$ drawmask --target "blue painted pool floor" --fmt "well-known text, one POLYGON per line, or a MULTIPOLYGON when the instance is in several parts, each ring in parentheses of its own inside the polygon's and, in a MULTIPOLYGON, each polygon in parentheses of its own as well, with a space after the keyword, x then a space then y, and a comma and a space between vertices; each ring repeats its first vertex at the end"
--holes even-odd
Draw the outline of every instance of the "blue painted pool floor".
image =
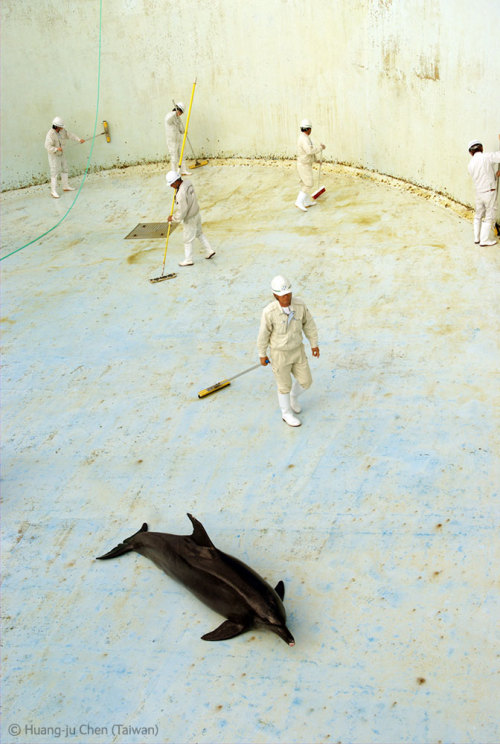
MULTIPOLYGON (((500 246, 479 250, 472 242, 472 223, 432 200, 338 169, 325 173, 326 194, 305 215, 295 208, 296 176, 292 165, 282 164, 211 164, 192 173, 206 234, 218 253, 210 262, 196 251, 194 268, 178 268, 183 242, 180 229, 169 240, 165 272, 178 272, 173 280, 150 284, 162 271, 164 242, 123 240, 136 223, 164 221, 171 205, 161 166, 146 166, 91 175, 66 220, 48 236, 2 262, 2 507, 3 705, 2 742, 135 742, 296 744, 306 742, 494 744, 500 739, 496 677, 498 670, 498 410, 498 326, 500 246), (189 534, 188 512, 195 514, 218 547, 248 563, 271 583, 285 580, 288 623, 297 645, 290 649, 273 634, 259 630, 213 645, 199 639, 222 619, 137 553, 104 563, 94 560, 148 521, 151 530, 189 534), (235 380, 228 388, 200 401, 197 392, 254 364, 260 311, 270 299, 270 279, 283 272, 309 307, 319 327, 321 357, 309 360, 315 383, 303 397, 302 427, 293 430, 281 421, 271 369, 261 367, 235 380)), ((75 194, 52 200, 45 185, 3 195, 3 256, 50 228, 63 215, 75 194)))

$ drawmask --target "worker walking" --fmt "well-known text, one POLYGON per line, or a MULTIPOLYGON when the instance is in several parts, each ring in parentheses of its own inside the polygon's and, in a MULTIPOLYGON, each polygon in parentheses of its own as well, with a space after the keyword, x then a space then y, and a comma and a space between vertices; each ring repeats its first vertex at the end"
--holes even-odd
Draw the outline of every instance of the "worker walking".
POLYGON ((469 143, 468 148, 471 158, 468 165, 468 171, 472 178, 475 186, 476 192, 474 220, 474 242, 482 247, 492 246, 496 244, 496 240, 490 238, 490 232, 495 219, 497 196, 498 165, 500 161, 500 151, 492 152, 483 152, 483 144, 478 140, 474 140, 469 143))
POLYGON ((170 170, 177 172, 180 167, 181 175, 188 175, 183 157, 182 164, 179 163, 181 154, 183 137, 185 129, 183 124, 180 118, 185 110, 185 105, 181 102, 177 102, 172 110, 164 118, 167 148, 170 156, 170 170))
POLYGON ((59 173, 64 191, 74 191, 75 189, 69 185, 68 178, 68 165, 64 153, 63 144, 68 140, 84 143, 85 140, 66 130, 63 120, 59 117, 55 117, 52 122, 52 127, 48 132, 45 139, 45 149, 47 150, 51 179, 51 196, 55 198, 60 198, 57 189, 57 181, 59 173))
POLYGON ((300 182, 300 190, 295 205, 303 211, 307 211, 307 207, 315 206, 316 202, 310 199, 309 195, 313 186, 313 171, 312 164, 319 159, 317 157, 325 148, 324 144, 315 147, 310 137, 312 125, 308 119, 303 119, 300 126, 301 132, 298 139, 297 148, 298 152, 297 159, 297 166, 300 182))
POLYGON ((176 190, 175 203, 176 208, 173 214, 168 217, 168 222, 178 223, 182 223, 184 227, 184 243, 185 257, 183 261, 179 262, 179 266, 189 266, 193 265, 193 251, 192 244, 197 237, 206 250, 205 258, 210 259, 215 255, 215 251, 211 246, 208 240, 203 233, 199 206, 193 185, 189 180, 182 180, 180 172, 173 170, 166 173, 166 178, 167 184, 176 190))
POLYGON ((284 276, 278 275, 271 281, 271 287, 275 300, 266 306, 262 313, 257 343, 260 362, 263 367, 270 362, 276 379, 278 390, 278 399, 283 419, 288 425, 296 427, 302 424, 295 414, 300 413, 301 409, 298 398, 313 382, 303 343, 302 333, 309 339, 313 357, 319 357, 318 336, 316 325, 305 303, 299 298, 292 299, 292 290, 290 282, 284 276), (270 361, 266 354, 269 346, 271 357, 270 361))

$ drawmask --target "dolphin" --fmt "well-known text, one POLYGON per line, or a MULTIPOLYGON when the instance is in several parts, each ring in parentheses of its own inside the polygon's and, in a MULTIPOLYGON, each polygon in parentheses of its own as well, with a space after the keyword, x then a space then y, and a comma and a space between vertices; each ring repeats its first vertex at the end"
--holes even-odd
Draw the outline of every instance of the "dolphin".
POLYGON ((291 646, 296 644, 286 625, 286 613, 283 603, 285 588, 282 580, 273 588, 257 573, 241 561, 221 551, 214 546, 201 522, 188 513, 194 532, 187 536, 162 533, 149 532, 145 522, 140 530, 107 553, 98 557, 98 560, 112 559, 128 552, 134 551, 150 559, 168 575, 188 588, 192 593, 213 610, 227 619, 214 630, 202 636, 204 641, 220 641, 236 637, 255 626, 269 629, 291 646))

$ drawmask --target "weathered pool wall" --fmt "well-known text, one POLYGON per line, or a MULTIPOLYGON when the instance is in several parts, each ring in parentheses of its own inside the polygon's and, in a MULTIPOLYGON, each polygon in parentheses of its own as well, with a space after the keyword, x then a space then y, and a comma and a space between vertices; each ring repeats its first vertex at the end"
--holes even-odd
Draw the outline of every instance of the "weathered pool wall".
MULTIPOLYGON (((188 103, 194 78, 197 83, 189 136, 198 156, 293 157, 299 121, 306 116, 314 121, 313 137, 326 143, 326 158, 375 170, 445 193, 464 204, 472 201, 472 189, 466 170, 468 141, 479 136, 488 149, 497 149, 500 117, 498 36, 500 5, 496 0, 477 0, 473 8, 464 0, 316 0, 310 3, 294 0, 111 0, 102 3, 102 25, 99 0, 37 0, 3 0, 2 9, 2 172, 4 189, 40 182, 49 176, 43 140, 55 114, 64 117, 69 129, 85 138, 93 132, 96 111, 101 27, 99 133, 102 119, 109 120, 113 142, 96 141, 92 161, 93 168, 160 160, 166 157, 163 120, 173 97, 188 103)), ((72 172, 85 169, 90 145, 69 145, 68 155, 72 172)))

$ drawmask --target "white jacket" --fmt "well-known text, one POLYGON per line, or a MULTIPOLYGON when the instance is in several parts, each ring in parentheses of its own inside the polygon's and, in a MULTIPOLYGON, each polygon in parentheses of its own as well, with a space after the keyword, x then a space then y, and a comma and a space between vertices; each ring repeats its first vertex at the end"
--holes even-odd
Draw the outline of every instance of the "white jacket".
POLYGON ((306 165, 312 165, 317 159, 316 155, 322 151, 321 145, 316 147, 313 144, 311 139, 305 132, 301 132, 299 136, 297 145, 298 159, 298 163, 306 165))
POLYGON ((495 152, 476 152, 472 157, 468 165, 468 170, 473 180, 477 192, 486 192, 495 190, 497 181, 495 164, 500 163, 500 151, 495 152))
POLYGON ((293 312, 293 317, 289 321, 289 316, 284 312, 276 299, 267 305, 262 312, 260 327, 257 342, 258 353, 260 357, 265 357, 269 346, 272 354, 273 349, 280 351, 292 350, 303 345, 302 334, 306 334, 312 348, 318 347, 318 333, 316 325, 306 305, 301 299, 293 297, 290 308, 293 312))
POLYGON ((165 122, 165 131, 167 146, 174 147, 181 143, 184 132, 184 126, 179 115, 177 117, 177 110, 172 110, 165 117, 164 124, 165 122))
POLYGON ((187 180, 183 180, 177 191, 175 198, 175 206, 176 208, 173 214, 173 222, 179 223, 182 222, 188 222, 199 215, 200 211, 196 195, 192 183, 187 180))
POLYGON ((55 129, 51 128, 47 133, 45 140, 45 148, 48 153, 59 156, 62 156, 62 152, 58 152, 58 148, 63 148, 63 143, 68 140, 72 140, 80 143, 80 137, 70 132, 63 128, 58 133, 55 129))

